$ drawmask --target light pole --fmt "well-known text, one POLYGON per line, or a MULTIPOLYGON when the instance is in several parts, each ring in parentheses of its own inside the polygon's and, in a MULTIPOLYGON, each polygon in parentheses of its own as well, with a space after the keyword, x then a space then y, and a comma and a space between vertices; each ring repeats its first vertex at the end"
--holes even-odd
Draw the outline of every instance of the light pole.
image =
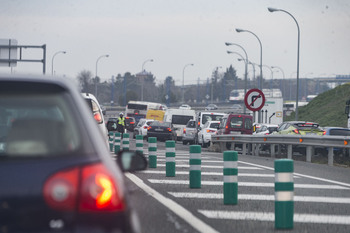
POLYGON ((261 91, 263 88, 263 80, 262 63, 262 45, 261 41, 258 36, 254 33, 248 30, 240 29, 236 29, 236 32, 240 33, 241 32, 246 32, 250 33, 256 37, 260 45, 260 81, 258 87, 261 91))
POLYGON ((215 75, 212 79, 211 86, 211 104, 213 104, 213 85, 214 87, 213 83, 213 79, 217 77, 218 69, 223 67, 219 66, 218 66, 214 69, 215 71, 215 75))
POLYGON ((107 54, 105 55, 103 55, 99 57, 98 58, 96 61, 96 65, 95 80, 95 96, 97 99, 97 84, 98 70, 98 62, 101 58, 105 57, 109 57, 109 55, 107 54))
POLYGON ((188 66, 192 66, 195 64, 191 63, 190 64, 186 64, 183 69, 183 72, 182 77, 183 75, 182 84, 182 103, 184 103, 184 76, 185 68, 188 66))
POLYGON ((269 69, 271 73, 270 86, 269 84, 270 88, 270 89, 272 93, 272 98, 273 96, 273 90, 272 86, 273 82, 272 84, 273 80, 273 71, 271 67, 266 65, 263 65, 263 67, 265 67, 269 69))
MULTIPOLYGON (((141 89, 141 101, 143 101, 143 96, 144 82, 144 78, 146 77, 141 77, 142 79, 141 86, 142 84, 141 89)), ((153 62, 153 59, 149 59, 145 61, 144 61, 142 65, 142 69, 141 74, 143 76, 144 69, 144 65, 148 62, 153 62)))
MULTIPOLYGON (((240 47, 243 51, 245 55, 245 59, 243 58, 243 56, 238 53, 234 53, 239 55, 243 60, 245 60, 245 77, 244 91, 244 95, 246 95, 247 89, 247 69, 249 68, 247 68, 249 60, 248 57, 246 50, 240 45, 235 43, 230 43, 226 42, 225 45, 228 46, 234 45, 240 47)), ((246 113, 246 108, 245 104, 243 105, 244 109, 244 113, 246 113)), ((227 53, 233 53, 234 52, 227 51, 227 53)), ((258 116, 258 120, 260 123, 259 119, 260 119, 258 116)))
MULTIPOLYGON (((248 62, 249 62, 246 54, 246 58, 245 58, 240 54, 236 52, 228 51, 226 52, 229 54, 235 54, 241 57, 241 58, 245 63, 245 82, 244 91, 244 95, 246 95, 247 89, 247 72, 248 62)), ((246 112, 246 107, 244 103, 243 108, 244 115, 246 112)))
POLYGON ((54 59, 57 54, 61 53, 66 54, 66 51, 59 51, 55 53, 52 58, 52 77, 54 74, 54 59))
POLYGON ((271 66, 272 69, 278 69, 282 72, 283 78, 283 93, 285 93, 285 82, 284 84, 285 80, 285 74, 282 68, 281 68, 277 66, 271 66))
POLYGON ((300 47, 300 30, 299 25, 297 21, 293 15, 287 11, 283 10, 284 9, 279 9, 268 7, 268 10, 271 12, 280 11, 285 13, 292 17, 295 22, 297 26, 298 35, 297 52, 297 92, 296 103, 295 118, 296 122, 298 119, 298 108, 299 90, 299 65, 300 47))

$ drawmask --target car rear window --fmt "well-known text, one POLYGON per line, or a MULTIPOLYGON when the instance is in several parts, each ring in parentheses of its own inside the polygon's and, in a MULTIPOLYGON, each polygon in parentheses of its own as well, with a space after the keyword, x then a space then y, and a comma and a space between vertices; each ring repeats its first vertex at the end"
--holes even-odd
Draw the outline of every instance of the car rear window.
POLYGON ((193 119, 193 116, 179 115, 173 115, 172 118, 172 124, 186 125, 189 120, 193 119))
POLYGON ((154 121, 149 125, 152 126, 158 126, 165 127, 169 127, 172 125, 168 122, 164 122, 154 121))
POLYGON ((313 128, 315 129, 319 127, 319 125, 315 123, 298 123, 297 122, 296 127, 300 129, 313 128))
MULTIPOLYGON (((40 85, 35 86, 22 84, 24 85, 20 88, 12 85, 8 85, 4 81, 1 85, 4 87, 0 89, 0 156, 13 157, 17 157, 24 156, 28 157, 41 156, 50 156, 61 155, 78 150, 81 146, 81 137, 77 128, 77 123, 72 115, 73 109, 69 106, 69 102, 65 95, 65 91, 49 86, 45 89, 40 88, 40 85), (21 91, 17 91, 27 85, 27 89, 21 91), (7 86, 6 90, 2 89, 7 86)), ((22 83, 17 84, 19 87, 22 83)))
POLYGON ((187 125, 185 126, 188 128, 195 128, 196 124, 195 126, 195 121, 188 121, 187 125))
POLYGON ((210 128, 218 128, 220 124, 221 123, 211 123, 210 126, 210 128))
POLYGON ((220 121, 222 119, 223 115, 209 114, 203 114, 202 117, 202 122, 203 126, 207 121, 220 121))
POLYGON ((340 136, 350 136, 350 130, 344 129, 331 129, 329 135, 340 136))

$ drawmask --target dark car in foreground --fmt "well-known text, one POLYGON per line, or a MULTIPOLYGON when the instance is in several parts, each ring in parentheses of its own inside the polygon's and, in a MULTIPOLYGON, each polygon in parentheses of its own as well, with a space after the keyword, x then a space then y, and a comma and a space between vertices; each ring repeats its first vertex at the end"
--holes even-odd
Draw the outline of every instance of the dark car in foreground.
POLYGON ((113 160, 104 140, 104 136, 99 129, 87 105, 76 87, 72 85, 70 80, 64 78, 56 79, 46 77, 0 76, 0 125, 1 129, 0 142, 0 232, 133 232, 139 230, 133 209, 129 208, 127 191, 124 183, 122 170, 144 169, 147 163, 142 155, 133 155, 129 153, 129 159, 123 160, 124 154, 118 155, 119 167, 113 160), (127 161, 136 161, 134 166, 128 167, 127 161), (132 159, 139 157, 140 161, 132 159))
POLYGON ((176 128, 169 122, 167 122, 153 121, 150 125, 147 130, 147 137, 156 137, 157 139, 158 140, 163 141, 168 140, 172 140, 176 141, 177 139, 176 128))

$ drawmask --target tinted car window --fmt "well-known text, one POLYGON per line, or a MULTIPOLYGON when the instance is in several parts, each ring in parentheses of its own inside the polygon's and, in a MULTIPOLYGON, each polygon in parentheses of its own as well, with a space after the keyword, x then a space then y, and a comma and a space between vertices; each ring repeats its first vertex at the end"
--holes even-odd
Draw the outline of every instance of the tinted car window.
POLYGON ((350 130, 342 129, 331 129, 329 133, 329 135, 345 136, 350 136, 350 130))
POLYGON ((191 116, 177 115, 173 115, 172 118, 172 124, 175 124, 186 125, 189 120, 193 119, 193 117, 191 116))
POLYGON ((27 93, 20 93, 12 94, 0 93, 0 113, 1 121, 0 154, 6 155, 10 157, 15 156, 45 156, 62 155, 66 153, 78 150, 81 145, 79 132, 75 119, 71 114, 72 110, 67 101, 62 93, 49 93, 45 94, 27 93))
POLYGON ((188 128, 195 128, 195 121, 190 121, 192 120, 188 121, 187 125, 185 126, 188 128))
POLYGON ((210 128, 218 128, 220 124, 218 123, 211 123, 210 126, 210 128))
POLYGON ((243 120, 241 117, 232 117, 230 121, 230 127, 233 128, 242 128, 243 120))

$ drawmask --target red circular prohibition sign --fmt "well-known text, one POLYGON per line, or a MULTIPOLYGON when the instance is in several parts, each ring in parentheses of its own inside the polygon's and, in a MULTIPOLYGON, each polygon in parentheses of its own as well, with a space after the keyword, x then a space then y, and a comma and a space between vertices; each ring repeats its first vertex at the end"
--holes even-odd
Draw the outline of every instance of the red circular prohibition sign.
POLYGON ((260 89, 250 89, 246 94, 244 99, 246 107, 250 110, 253 111, 258 111, 263 108, 263 107, 265 103, 265 97, 263 93, 260 89))

